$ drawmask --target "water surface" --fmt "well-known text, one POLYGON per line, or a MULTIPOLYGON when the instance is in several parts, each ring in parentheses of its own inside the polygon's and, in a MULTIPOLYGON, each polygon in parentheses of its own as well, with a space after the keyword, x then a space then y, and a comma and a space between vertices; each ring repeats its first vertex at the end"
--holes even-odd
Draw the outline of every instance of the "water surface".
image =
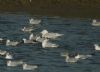
MULTIPOLYGON (((70 64, 65 62, 65 58, 60 55, 62 53, 66 52, 73 53, 78 52, 82 54, 90 54, 95 52, 94 49, 94 45, 95 43, 100 45, 100 27, 93 27, 91 24, 91 19, 77 19, 54 17, 46 17, 48 16, 39 17, 26 14, 12 14, 7 13, 5 14, 0 14, 0 37, 12 40, 20 40, 23 38, 29 38, 27 37, 31 34, 22 32, 21 29, 22 28, 29 25, 29 18, 33 17, 34 18, 39 18, 42 20, 41 25, 38 29, 34 30, 33 33, 36 34, 40 33, 43 29, 46 29, 51 32, 56 32, 64 34, 64 36, 58 39, 53 41, 54 42, 60 45, 60 47, 59 48, 51 49, 50 48, 44 49, 41 46, 41 44, 36 44, 30 45, 32 44, 26 44, 19 46, 13 47, 2 45, 0 45, 0 49, 2 50, 6 50, 11 52, 15 54, 14 55, 15 60, 23 60, 23 61, 28 63, 29 64, 36 64, 40 67, 34 71, 34 72, 99 72, 100 70, 100 52, 96 52, 96 53, 92 58, 84 60, 81 60, 77 63, 70 64)), ((23 71, 22 66, 16 67, 8 67, 6 66, 6 62, 7 60, 0 58, 0 71, 3 72, 33 72, 33 71, 23 71)))

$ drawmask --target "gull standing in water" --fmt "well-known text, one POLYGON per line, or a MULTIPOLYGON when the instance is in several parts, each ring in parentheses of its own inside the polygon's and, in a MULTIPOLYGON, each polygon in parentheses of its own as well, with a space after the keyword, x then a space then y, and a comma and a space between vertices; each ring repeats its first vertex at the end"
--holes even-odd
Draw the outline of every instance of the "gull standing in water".
POLYGON ((39 67, 36 65, 29 65, 25 63, 24 65, 23 63, 23 70, 34 70, 39 67))
POLYGON ((47 47, 51 48, 55 48, 59 47, 59 45, 51 43, 50 41, 49 43, 49 39, 45 39, 42 43, 42 47, 45 48, 49 48, 47 47))
POLYGON ((30 20, 29 18, 29 23, 32 25, 37 25, 41 23, 41 20, 39 19, 35 19, 31 18, 30 20))
POLYGON ((41 31, 42 37, 47 38, 54 39, 58 37, 63 36, 65 34, 53 33, 54 32, 49 33, 47 30, 43 30, 42 33, 41 31))

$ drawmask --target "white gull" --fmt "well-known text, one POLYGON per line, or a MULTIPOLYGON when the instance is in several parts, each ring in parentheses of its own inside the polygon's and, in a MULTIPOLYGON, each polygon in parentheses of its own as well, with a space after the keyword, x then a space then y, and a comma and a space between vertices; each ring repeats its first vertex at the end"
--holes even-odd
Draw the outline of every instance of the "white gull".
POLYGON ((93 26, 100 26, 100 22, 97 22, 97 20, 95 18, 92 23, 93 26))
POLYGON ((25 63, 24 65, 23 63, 23 70, 34 70, 39 67, 36 65, 30 65, 25 63))
POLYGON ((0 50, 0 55, 4 55, 8 52, 7 51, 0 50))
POLYGON ((47 38, 54 39, 58 37, 65 35, 63 34, 56 33, 50 32, 50 33, 46 30, 44 30, 41 32, 42 36, 42 37, 47 38))
POLYGON ((31 33, 29 37, 29 40, 31 40, 35 41, 36 40, 36 36, 33 35, 35 34, 31 33))
POLYGON ((15 41, 10 41, 9 38, 6 42, 6 46, 15 46, 19 44, 19 42, 15 41))
POLYGON ((34 30, 33 27, 25 27, 22 29, 20 29, 24 32, 32 32, 34 30))
POLYGON ((96 51, 100 51, 100 46, 98 44, 94 44, 95 49, 96 51))
POLYGON ((41 23, 41 20, 39 19, 35 19, 31 18, 30 20, 29 18, 29 23, 33 25, 36 25, 41 23))
POLYGON ((21 61, 14 61, 8 60, 7 62, 7 66, 12 66, 12 67, 21 65, 25 62, 21 61))
POLYGON ((46 39, 44 38, 43 38, 39 36, 37 38, 36 36, 36 41, 38 42, 42 42, 41 43, 46 39))
POLYGON ((9 53, 6 53, 5 59, 13 59, 13 55, 9 53))
POLYGON ((44 48, 48 48, 48 47, 52 48, 56 48, 60 46, 59 45, 51 43, 50 41, 49 43, 49 39, 45 39, 42 43, 42 47, 44 48))
POLYGON ((77 59, 86 59, 92 57, 92 55, 88 55, 78 54, 74 57, 77 59))

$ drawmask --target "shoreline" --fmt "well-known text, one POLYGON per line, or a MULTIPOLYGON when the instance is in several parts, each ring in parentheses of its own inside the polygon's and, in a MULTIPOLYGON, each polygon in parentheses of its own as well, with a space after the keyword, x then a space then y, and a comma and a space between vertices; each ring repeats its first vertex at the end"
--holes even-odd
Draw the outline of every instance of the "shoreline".
POLYGON ((58 16, 68 18, 100 18, 100 13, 99 15, 100 11, 100 1, 98 0, 93 1, 95 0, 88 1, 80 0, 47 0, 49 1, 43 0, 31 0, 31 3, 30 0, 14 0, 16 1, 10 0, 11 1, 5 0, 1 0, 0 3, 0 12, 23 12, 28 13, 33 15, 48 16, 58 16))

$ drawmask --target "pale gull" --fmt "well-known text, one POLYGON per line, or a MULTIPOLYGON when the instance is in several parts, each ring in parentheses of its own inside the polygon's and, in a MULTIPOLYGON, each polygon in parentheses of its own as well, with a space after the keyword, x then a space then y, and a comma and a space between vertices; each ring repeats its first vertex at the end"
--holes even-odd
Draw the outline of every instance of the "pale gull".
POLYGON ((32 32, 34 30, 33 27, 25 27, 22 29, 20 29, 24 32, 32 32))
POLYGON ((23 70, 34 70, 39 67, 36 65, 30 65, 25 63, 24 65, 23 63, 23 70))
POLYGON ((6 46, 16 46, 21 43, 17 41, 10 41, 9 38, 6 42, 6 46))
POLYGON ((100 22, 97 22, 97 20, 95 18, 92 23, 93 26, 100 26, 100 22))
POLYGON ((47 38, 53 39, 63 36, 64 34, 55 33, 51 32, 50 33, 46 30, 44 30, 41 32, 42 36, 42 37, 47 38))
POLYGON ((100 46, 98 44, 94 44, 95 49, 96 51, 100 51, 100 46))
POLYGON ((60 46, 59 45, 51 43, 50 41, 49 43, 49 39, 45 39, 42 43, 42 47, 44 48, 48 48, 48 47, 52 48, 56 48, 60 46))
POLYGON ((20 60, 21 61, 14 61, 8 60, 7 62, 7 66, 13 66, 11 67, 22 65, 24 62, 20 60))
POLYGON ((35 19, 31 18, 30 20, 29 18, 29 23, 33 25, 36 25, 41 23, 41 20, 39 19, 35 19))

